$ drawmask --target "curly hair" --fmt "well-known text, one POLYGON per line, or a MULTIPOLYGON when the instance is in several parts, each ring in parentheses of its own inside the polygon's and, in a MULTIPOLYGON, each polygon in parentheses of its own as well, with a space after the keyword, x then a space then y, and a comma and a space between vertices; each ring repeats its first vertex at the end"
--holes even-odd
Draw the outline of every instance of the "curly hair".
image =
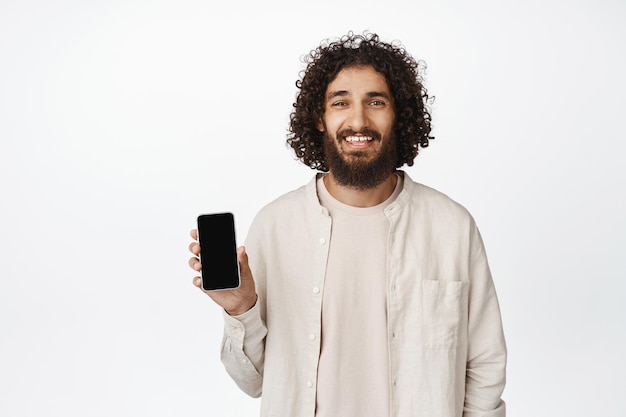
POLYGON ((295 86, 300 90, 293 105, 294 109, 290 116, 290 124, 287 143, 294 151, 298 159, 311 168, 326 172, 328 168, 323 148, 324 134, 317 129, 317 123, 324 114, 324 100, 327 87, 343 68, 357 66, 371 66, 378 72, 384 75, 393 98, 394 110, 396 115, 393 131, 397 140, 397 154, 396 169, 404 165, 412 166, 420 147, 425 148, 434 137, 430 135, 431 129, 431 117, 428 106, 430 102, 420 71, 420 63, 410 56, 402 46, 380 41, 376 33, 366 33, 359 35, 351 32, 332 42, 327 40, 303 58, 307 68, 300 73, 300 77, 295 86))

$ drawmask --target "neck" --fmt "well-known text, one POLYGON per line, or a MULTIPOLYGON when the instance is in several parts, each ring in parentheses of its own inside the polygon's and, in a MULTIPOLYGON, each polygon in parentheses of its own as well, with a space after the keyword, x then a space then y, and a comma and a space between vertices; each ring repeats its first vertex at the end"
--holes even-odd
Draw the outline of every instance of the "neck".
POLYGON ((337 200, 345 204, 355 207, 371 207, 379 204, 383 202, 391 196, 396 186, 398 178, 396 174, 391 172, 384 182, 375 188, 363 190, 337 184, 331 172, 323 178, 325 186, 330 194, 337 200))

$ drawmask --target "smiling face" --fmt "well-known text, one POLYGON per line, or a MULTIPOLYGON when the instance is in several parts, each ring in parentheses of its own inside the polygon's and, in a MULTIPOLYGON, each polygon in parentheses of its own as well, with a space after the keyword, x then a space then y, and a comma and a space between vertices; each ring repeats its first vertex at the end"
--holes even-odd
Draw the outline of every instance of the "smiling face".
POLYGON ((393 127, 395 116, 392 98, 385 77, 370 66, 355 66, 342 69, 327 87, 324 102, 324 114, 318 124, 318 129, 324 133, 324 150, 331 175, 338 184, 362 190, 374 188, 386 180, 395 168, 397 154, 393 127))

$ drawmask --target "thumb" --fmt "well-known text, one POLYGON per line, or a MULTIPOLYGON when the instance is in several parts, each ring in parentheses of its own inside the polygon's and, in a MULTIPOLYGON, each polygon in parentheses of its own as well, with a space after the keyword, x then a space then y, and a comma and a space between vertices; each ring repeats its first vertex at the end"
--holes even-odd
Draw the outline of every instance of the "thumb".
POLYGON ((251 279, 252 275, 248 262, 248 257, 244 246, 240 246, 237 250, 237 254, 240 270, 240 274, 242 279, 251 279))

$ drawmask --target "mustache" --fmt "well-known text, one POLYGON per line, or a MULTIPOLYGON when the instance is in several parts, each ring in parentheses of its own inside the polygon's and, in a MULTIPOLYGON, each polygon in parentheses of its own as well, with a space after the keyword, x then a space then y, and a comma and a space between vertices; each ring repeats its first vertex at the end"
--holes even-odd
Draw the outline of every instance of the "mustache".
POLYGON ((337 139, 345 139, 345 137, 352 136, 360 135, 372 137, 375 140, 380 140, 382 135, 378 132, 369 128, 365 128, 359 131, 356 131, 352 129, 343 129, 337 132, 337 139))

